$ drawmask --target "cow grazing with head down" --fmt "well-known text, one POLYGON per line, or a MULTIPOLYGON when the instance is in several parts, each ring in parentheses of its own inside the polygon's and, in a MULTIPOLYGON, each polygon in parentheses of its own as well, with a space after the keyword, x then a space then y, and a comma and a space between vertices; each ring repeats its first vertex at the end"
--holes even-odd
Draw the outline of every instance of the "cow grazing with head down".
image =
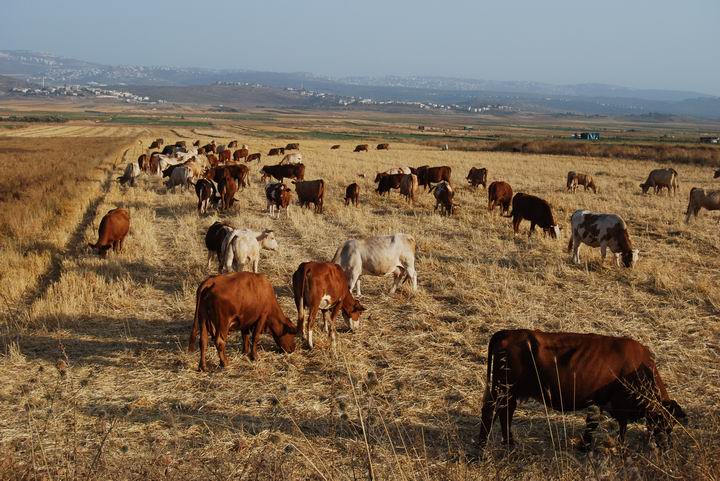
MULTIPOLYGON (((519 329, 498 331, 491 338, 488 346, 486 386, 482 408, 479 447, 481 452, 487 441, 495 416, 500 417, 503 443, 514 445, 511 429, 513 414, 518 403, 532 398, 553 409, 566 412, 584 409, 594 405, 608 412, 618 422, 620 439, 624 440, 628 422, 645 418, 648 431, 655 436, 671 434, 673 420, 683 419, 687 416, 676 401, 670 399, 649 349, 633 339, 590 334, 556 333, 519 329)), ((589 423, 583 434, 581 448, 588 448, 591 444, 594 426, 589 423)))
POLYGON ((414 205, 415 200, 415 196, 417 192, 418 188, 418 180, 415 174, 409 173, 411 174, 404 174, 401 179, 400 184, 400 194, 405 197, 406 201, 407 201, 414 205))
POLYGON ((360 144, 356 146, 353 152, 368 152, 369 150, 369 145, 367 144, 360 144))
POLYGON ((261 232, 252 231, 247 229, 236 229, 227 234, 222 244, 222 265, 221 272, 228 272, 232 270, 239 271, 245 270, 252 264, 253 272, 257 273, 258 269, 261 249, 276 251, 279 247, 273 231, 268 229, 261 232))
POLYGON ((602 260, 604 261, 608 247, 615 256, 617 265, 621 263, 626 267, 632 268, 638 260, 639 251, 633 248, 626 224, 620 216, 613 214, 599 214, 584 210, 577 210, 571 217, 571 231, 572 235, 568 245, 568 252, 572 251, 572 261, 576 264, 580 263, 579 249, 582 243, 592 247, 600 247, 602 260))
POLYGON ((304 180, 305 167, 304 164, 294 164, 290 165, 277 165, 263 166, 261 170, 261 181, 265 181, 267 178, 272 177, 281 182, 286 178, 298 180, 304 180))
POLYGON ((271 217, 279 218, 281 209, 285 209, 287 218, 289 215, 289 210, 292 197, 292 190, 287 186, 280 182, 278 183, 273 183, 266 186, 265 192, 267 203, 267 210, 271 217))
POLYGON ((310 349, 314 348, 313 337, 313 328, 318 311, 322 312, 324 330, 330 337, 332 349, 336 349, 336 318, 341 311, 344 318, 348 322, 352 331, 358 327, 360 314, 366 309, 351 295, 345 275, 341 267, 335 263, 323 262, 306 262, 301 264, 292 276, 293 292, 298 315, 297 322, 297 330, 307 342, 310 349), (306 323, 305 314, 306 307, 309 312, 306 323), (326 316, 330 310, 329 323, 326 316))
POLYGON ((576 192, 578 186, 583 186, 585 191, 589 189, 593 191, 593 193, 597 193, 597 188, 592 177, 587 174, 570 171, 567 175, 566 187, 567 191, 576 192))
POLYGON ((655 169, 650 172, 646 181, 640 184, 643 194, 646 194, 650 188, 654 189, 656 195, 660 193, 664 187, 668 189, 668 195, 676 193, 677 189, 679 188, 678 173, 672 168, 665 168, 663 169, 655 169))
POLYGON ((400 188, 401 181, 405 174, 399 173, 395 174, 391 174, 379 173, 376 177, 376 181, 378 184, 376 191, 381 196, 389 192, 394 189, 396 190, 400 188))
POLYGON ((200 354, 199 371, 207 371, 206 358, 209 337, 212 337, 217 349, 221 367, 227 367, 228 361, 224 351, 230 331, 241 330, 243 339, 243 354, 248 354, 251 360, 257 360, 257 347, 260 337, 265 330, 269 330, 278 347, 284 352, 291 353, 296 349, 296 330, 279 305, 272 285, 266 277, 258 274, 242 272, 233 274, 212 276, 204 280, 197 289, 195 314, 187 351, 194 352, 198 330, 200 334, 200 354), (253 337, 250 347, 250 333, 253 337))
POLYGON ((205 244, 208 251, 208 262, 207 264, 208 270, 211 266, 211 262, 214 255, 219 263, 218 271, 222 271, 222 244, 227 235, 236 228, 231 224, 226 222, 215 221, 208 229, 205 236, 205 244))
POLYGON ((333 150, 341 149, 339 148, 342 147, 338 144, 334 144, 336 145, 332 145, 330 149, 333 150))
POLYGON ((300 148, 300 144, 298 143, 288 143, 285 148, 285 151, 292 150, 299 150, 300 148))
POLYGON ((325 182, 321 179, 316 180, 306 181, 293 181, 298 198, 298 202, 301 207, 309 207, 310 203, 314 205, 314 212, 320 214, 323 212, 323 207, 325 188, 325 182))
POLYGON ((351 291, 355 289, 358 296, 361 296, 360 283, 360 275, 365 274, 376 276, 386 276, 392 274, 395 282, 389 292, 393 294, 404 281, 409 280, 412 284, 413 291, 417 291, 417 274, 415 268, 415 260, 416 242, 412 236, 400 233, 391 235, 370 237, 365 239, 349 239, 339 246, 332 260, 343 268, 351 291))
POLYGON ((132 163, 128 163, 126 167, 122 176, 117 177, 117 181, 124 186, 127 182, 133 188, 136 184, 136 179, 140 176, 142 172, 138 164, 132 163))
POLYGON ((99 226, 98 241, 94 244, 88 243, 89 247, 97 251, 100 256, 106 258, 108 251, 112 248, 115 253, 121 253, 125 237, 129 231, 130 220, 129 213, 126 209, 121 208, 117 208, 109 211, 102 219, 99 226))
POLYGON ((535 196, 523 193, 517 193, 512 200, 512 213, 507 217, 512 217, 513 221, 513 229, 516 234, 523 219, 530 221, 531 224, 528 236, 529 238, 535 230, 536 225, 543 229, 544 234, 549 234, 551 238, 556 239, 560 236, 560 227, 555 221, 551 206, 547 201, 535 196))
POLYGON ((208 209, 211 205, 217 205, 219 199, 219 195, 216 184, 211 180, 204 178, 197 180, 195 185, 195 189, 198 200, 198 214, 206 214, 208 209))
POLYGON ((487 188, 487 168, 481 168, 471 167, 471 168, 466 179, 471 187, 476 187, 481 184, 485 188, 487 188))
POLYGON ((431 167, 425 166, 418 167, 414 173, 418 176, 419 185, 424 187, 424 189, 431 187, 433 183, 438 183, 444 181, 449 183, 450 181, 452 169, 448 166, 431 167))
POLYGON ((172 189, 175 193, 175 187, 180 186, 181 190, 189 189, 192 184, 193 177, 193 173, 190 167, 183 165, 178 165, 176 166, 171 166, 171 170, 169 169, 168 179, 165 184, 167 189, 173 188, 172 189))
POLYGON ((493 181, 488 188, 488 210, 493 211, 495 206, 497 205, 501 206, 501 214, 505 214, 509 211, 513 196, 512 186, 504 181, 493 181))
POLYGON ((358 183, 352 183, 347 186, 345 193, 344 201, 346 206, 352 204, 357 208, 359 201, 359 193, 360 189, 358 183))
POLYGON ((279 148, 271 148, 268 153, 268 156, 273 156, 284 155, 285 153, 285 149, 281 147, 277 147, 279 148))
POLYGON ((283 165, 300 164, 302 163, 303 159, 302 153, 298 152, 294 152, 292 153, 286 154, 280 162, 279 165, 283 165))
POLYGON ((709 211, 720 210, 720 191, 710 191, 706 193, 704 189, 695 187, 690 190, 685 222, 689 223, 692 214, 696 218, 701 208, 704 208, 709 211))
POLYGON ((238 149, 233 152, 232 157, 235 162, 245 159, 246 163, 250 161, 246 159, 249 155, 249 150, 247 149, 238 149))
POLYGON ((381 143, 376 146, 377 150, 389 150, 389 143, 381 143))
POLYGON ((435 210, 441 207, 441 214, 449 216, 452 216, 460 205, 454 202, 454 191, 448 182, 443 181, 430 188, 430 191, 434 196, 436 200, 435 210))

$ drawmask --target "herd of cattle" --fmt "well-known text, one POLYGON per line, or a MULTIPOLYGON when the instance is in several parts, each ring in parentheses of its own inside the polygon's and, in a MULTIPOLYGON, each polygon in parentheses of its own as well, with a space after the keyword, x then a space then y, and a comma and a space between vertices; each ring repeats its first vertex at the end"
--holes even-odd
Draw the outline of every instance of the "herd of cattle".
MULTIPOLYGON (((394 276, 391 294, 406 281, 417 290, 415 263, 416 243, 412 236, 400 233, 344 241, 329 262, 303 262, 292 275, 292 288, 298 319, 293 324, 279 305, 273 286, 259 271, 260 250, 276 250, 278 246, 273 230, 255 231, 239 228, 227 222, 216 222, 207 230, 208 269, 216 258, 220 274, 203 279, 197 290, 195 311, 188 349, 194 351, 198 333, 200 337, 200 370, 207 370, 206 358, 209 336, 214 340, 221 368, 228 365, 225 348, 230 331, 238 330, 242 332, 243 352, 255 361, 259 338, 267 329, 280 349, 289 353, 295 351, 297 336, 313 349, 313 327, 318 313, 322 312, 323 328, 336 350, 336 319, 340 313, 354 331, 365 308, 360 302, 360 275, 394 276)), ((650 435, 666 440, 674 422, 687 417, 676 401, 670 399, 648 348, 631 339, 588 334, 558 333, 524 330, 502 330, 493 335, 488 346, 486 390, 482 407, 480 447, 484 446, 495 418, 499 416, 503 441, 512 445, 511 422, 517 402, 532 398, 562 412, 598 405, 618 421, 623 440, 628 421, 644 418, 650 435)), ((141 155, 137 163, 129 164, 119 182, 133 185, 141 172, 167 177, 167 188, 195 186, 200 214, 214 206, 221 210, 231 208, 238 188, 249 186, 249 169, 242 162, 261 161, 261 153, 251 154, 245 145, 238 147, 236 140, 224 146, 211 143, 201 147, 197 140, 189 150, 182 141, 155 152, 141 155)), ((268 156, 284 155, 280 163, 261 168, 261 181, 271 178, 278 180, 264 187, 269 215, 277 218, 283 208, 288 216, 293 190, 282 181, 292 178, 299 205, 323 213, 324 179, 305 181, 305 169, 297 142, 269 150, 268 156)), ((600 248, 603 261, 609 248, 618 263, 631 268, 638 260, 638 251, 633 247, 625 221, 616 214, 576 210, 570 218, 571 234, 568 249, 574 263, 580 263, 579 252, 581 244, 600 248)), ((513 194, 511 185, 503 181, 488 182, 488 169, 472 167, 466 178, 473 189, 481 185, 488 190, 488 211, 500 206, 503 215, 510 218, 516 234, 523 219, 530 221, 530 236, 538 225, 550 238, 558 238, 561 231, 550 204, 542 198, 523 192, 513 194)), ((395 190, 413 204, 420 186, 432 193, 442 214, 453 215, 457 209, 449 166, 398 167, 375 175, 376 193, 381 196, 395 190)), ((109 249, 120 251, 130 226, 128 210, 113 209, 101 220, 98 242, 89 245, 105 256, 109 249)), ((652 188, 657 195, 664 187, 674 194, 679 187, 677 171, 670 168, 653 170, 640 186, 644 194, 652 188)), ((720 192, 693 188, 690 193, 686 222, 702 208, 720 210, 720 192)), ((574 193, 580 186, 595 193, 599 190, 591 175, 569 171, 565 189, 574 193)), ((359 205, 360 186, 355 182, 345 188, 345 205, 359 205)), ((594 426, 589 421, 578 447, 590 448, 594 426)), ((355 152, 368 151, 368 144, 356 146, 355 152)), ((161 148, 163 139, 156 140, 150 148, 161 148)), ((377 150, 388 150, 389 144, 379 144, 377 150)))

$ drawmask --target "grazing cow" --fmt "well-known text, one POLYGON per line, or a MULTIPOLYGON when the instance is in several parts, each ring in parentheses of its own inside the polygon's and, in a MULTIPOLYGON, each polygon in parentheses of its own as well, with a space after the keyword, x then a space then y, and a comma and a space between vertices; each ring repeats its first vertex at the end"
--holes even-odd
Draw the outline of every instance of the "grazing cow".
POLYGON ((714 173, 714 177, 712 178, 716 179, 720 177, 720 169, 716 169, 714 173))
POLYGON ((687 207, 685 223, 689 223, 692 214, 696 218, 701 208, 704 208, 710 211, 716 210, 720 210, 720 191, 710 191, 706 193, 704 189, 695 187, 690 190, 688 207, 687 207))
POLYGON ((298 152, 287 154, 286 154, 280 162, 279 165, 301 164, 303 159, 302 154, 298 152))
POLYGON ((168 169, 170 173, 166 182, 166 188, 171 189, 175 192, 175 186, 181 186, 181 191, 185 189, 189 189, 192 184, 193 174, 190 167, 183 165, 176 166, 171 166, 172 170, 168 169))
POLYGON ((251 361, 257 360, 257 347, 260 337, 265 330, 269 330, 277 346, 285 352, 292 353, 295 349, 296 328, 292 324, 279 305, 272 285, 264 275, 243 272, 226 275, 212 276, 204 280, 197 289, 195 314, 187 351, 194 352, 198 330, 200 335, 200 352, 199 371, 207 371, 206 356, 209 335, 213 338, 218 354, 220 367, 227 367, 228 361, 224 351, 230 331, 240 330, 243 338, 243 354, 249 355, 251 361), (250 336, 251 330, 253 339, 250 348, 250 336))
POLYGON ((198 200, 198 214, 205 214, 211 204, 217 205, 219 198, 216 184, 212 181, 202 177, 195 185, 195 189, 198 200))
POLYGON ((367 144, 361 144, 356 146, 353 152, 368 152, 369 150, 369 145, 367 144))
POLYGON ((304 164, 281 165, 264 166, 261 170, 262 176, 260 180, 264 182, 266 178, 272 177, 281 182, 286 178, 300 180, 304 180, 305 167, 304 164))
POLYGON ((448 144, 444 144, 441 146, 441 150, 443 151, 447 151, 449 150, 449 146, 448 144))
POLYGON ((359 201, 359 193, 360 189, 358 183, 351 183, 346 188, 344 201, 346 206, 352 203, 357 208, 359 201))
POLYGON ((289 210, 292 197, 292 192, 290 188, 282 183, 273 183, 268 185, 267 184, 265 191, 267 203, 267 210, 272 218, 274 214, 276 214, 275 218, 279 218, 281 209, 286 209, 286 216, 289 217, 289 210))
POLYGON ((237 140, 233 140, 227 144, 227 148, 230 149, 232 149, 237 148, 238 142, 237 140))
POLYGON ((339 148, 342 147, 338 144, 334 144, 336 145, 332 145, 330 149, 333 150, 341 149, 339 148))
POLYGON ((304 181, 293 181, 298 198, 298 204, 302 207, 309 207, 309 204, 313 204, 315 213, 322 213, 325 189, 325 182, 321 179, 316 180, 304 181))
POLYGON ((435 211, 441 206, 441 214, 449 216, 453 215, 460 204, 454 203, 454 192, 451 186, 448 182, 443 181, 430 188, 430 191, 434 196, 436 200, 435 211))
POLYGON ((207 144, 201 148, 207 153, 216 153, 216 144, 214 140, 213 140, 208 144, 207 144))
POLYGON ((152 149, 157 149, 162 147, 164 143, 164 141, 162 138, 158 138, 152 142, 149 148, 152 149))
POLYGON ((200 139, 196 140, 191 144, 195 147, 200 147, 200 140, 198 140, 200 139))
POLYGON ((208 251, 208 260, 207 267, 210 268, 213 256, 215 256, 219 264, 218 271, 222 271, 222 244, 227 235, 235 229, 234 226, 226 222, 215 221, 207 230, 205 238, 205 244, 208 251))
POLYGON ((129 230, 130 220, 129 213, 126 209, 120 208, 110 210, 102 219, 99 228, 98 241, 94 244, 88 243, 89 247, 97 251, 99 255, 104 259, 107 255, 108 251, 112 248, 115 253, 121 252, 125 238, 129 230))
POLYGON ((529 220, 531 224, 528 236, 529 238, 535 230, 536 225, 540 226, 543 230, 544 234, 549 234, 552 239, 558 239, 560 232, 560 226, 555 222, 551 205, 545 200, 535 196, 523 193, 517 193, 512 200, 512 213, 507 217, 512 217, 513 221, 513 229, 516 234, 523 219, 529 220))
POLYGON ((471 168, 466 179, 471 186, 474 187, 481 185, 485 188, 487 188, 487 168, 481 168, 471 167, 471 168))
POLYGON ((273 156, 284 155, 285 151, 285 149, 281 147, 277 148, 271 148, 268 153, 268 156, 273 156))
POLYGON ((288 150, 299 150, 300 148, 300 144, 298 143, 288 143, 285 148, 286 152, 288 150))
POLYGON ((351 294, 342 268, 337 264, 326 262, 306 262, 299 265, 292 277, 294 299, 298 314, 297 321, 297 330, 307 342, 310 349, 314 348, 313 339, 313 328, 318 311, 322 311, 324 329, 330 337, 332 349, 336 349, 336 318, 341 311, 344 319, 349 322, 351 330, 355 330, 361 314, 365 309, 351 294), (307 328, 305 328, 305 308, 308 308, 307 328), (329 327, 327 317, 328 311, 331 311, 329 327))
POLYGON ((246 162, 250 162, 247 159, 249 153, 248 149, 238 149, 233 152, 232 157, 235 162, 239 161, 246 158, 246 162))
POLYGON ((376 177, 376 182, 378 182, 378 186, 376 190, 377 193, 382 196, 386 193, 390 192, 391 189, 400 189, 401 181, 405 174, 397 173, 399 174, 378 174, 378 177, 376 177))
POLYGON ((218 156, 220 164, 221 163, 228 163, 231 161, 232 157, 232 151, 228 149, 224 149, 226 150, 219 151, 218 156))
POLYGON ((656 196, 663 188, 668 188, 668 195, 676 193, 677 189, 679 188, 678 173, 672 168, 665 168, 663 169, 655 169, 650 172, 646 181, 639 185, 642 189, 643 194, 646 194, 650 188, 654 188, 656 196))
POLYGON ((569 171, 567 175, 566 190, 575 193, 579 185, 583 186, 585 191, 592 189, 593 193, 597 193, 597 188, 592 177, 588 174, 578 173, 573 171, 569 171))
POLYGON ((377 145, 376 149, 379 150, 389 150, 389 143, 381 143, 377 145))
POLYGON ((250 154, 246 156, 245 161, 246 162, 248 163, 253 161, 254 160, 258 162, 258 164, 261 160, 261 153, 257 152, 259 153, 256 153, 250 154))
POLYGON ((504 214, 509 211, 513 195, 511 185, 503 181, 493 181, 488 188, 488 210, 493 211, 496 205, 501 205, 501 213, 504 214))
POLYGON ((579 249, 582 243, 592 247, 600 247, 602 261, 604 262, 608 247, 614 255, 618 265, 622 264, 626 267, 632 268, 638 259, 639 251, 633 248, 626 224, 620 216, 613 214, 599 214, 584 210, 577 210, 571 217, 571 230, 572 235, 568 245, 568 252, 572 251, 572 261, 576 264, 580 263, 579 249))
POLYGON ((443 181, 450 182, 452 168, 448 166, 430 167, 424 166, 418 168, 416 174, 418 178, 419 185, 422 186, 426 189, 432 186, 432 183, 438 183, 443 181))
POLYGON ((374 182, 377 183, 383 175, 402 174, 408 174, 412 173, 412 169, 409 167, 398 167, 392 168, 387 170, 383 172, 377 172, 374 182))
POLYGON ((161 176, 162 172, 160 162, 160 154, 153 154, 149 157, 148 166, 148 171, 152 174, 157 176, 161 176))
POLYGON ((139 167, 141 171, 145 172, 148 170, 149 162, 149 158, 148 154, 142 154, 138 157, 137 162, 139 167))
POLYGON ((360 281, 360 275, 365 274, 376 276, 385 276, 393 274, 394 281, 389 293, 393 294, 402 283, 407 280, 411 280, 413 292, 417 290, 417 274, 415 268, 415 259, 416 243, 413 237, 406 234, 399 233, 397 234, 371 237, 364 239, 350 239, 341 244, 335 254, 332 262, 338 264, 343 268, 351 291, 355 289, 358 296, 361 296, 360 281))
POLYGON ((239 165, 230 164, 224 166, 212 168, 205 172, 205 177, 213 180, 218 183, 220 182, 223 177, 232 177, 239 187, 246 188, 249 184, 248 175, 249 177, 249 170, 247 166, 241 164, 239 165))
POLYGON ((218 180, 218 190, 220 197, 220 204, 223 211, 231 208, 235 201, 235 195, 238 190, 238 185, 235 179, 228 175, 227 175, 218 180))
MULTIPOLYGON (((551 408, 562 412, 580 410, 595 405, 605 410, 618 421, 620 439, 624 440, 628 422, 644 418, 649 432, 654 435, 669 435, 672 429, 672 419, 684 419, 686 415, 676 401, 670 399, 649 349, 636 341, 625 337, 613 337, 594 334, 557 333, 519 329, 497 331, 489 341, 487 359, 487 380, 482 408, 479 447, 481 452, 487 441, 495 417, 499 416, 503 441, 508 445, 514 444, 511 428, 513 414, 518 403, 531 398, 551 408)), ((582 437, 582 449, 591 446, 593 430, 596 426, 588 423, 582 437)))
POLYGON ((122 176, 117 177, 117 181, 122 185, 128 184, 133 187, 136 185, 136 179, 140 176, 142 172, 137 164, 133 163, 128 163, 126 167, 122 176))
POLYGON ((242 271, 250 267, 251 262, 253 271, 257 274, 258 270, 261 249, 276 251, 278 246, 273 230, 265 230, 261 232, 257 232, 246 229, 236 229, 227 234, 222 244, 221 255, 223 260, 222 263, 221 272, 228 272, 232 270, 238 271, 242 271))
POLYGON ((400 194, 405 197, 406 201, 407 201, 414 205, 415 200, 415 196, 417 192, 418 188, 418 180, 416 174, 404 174, 401 179, 400 184, 400 194))

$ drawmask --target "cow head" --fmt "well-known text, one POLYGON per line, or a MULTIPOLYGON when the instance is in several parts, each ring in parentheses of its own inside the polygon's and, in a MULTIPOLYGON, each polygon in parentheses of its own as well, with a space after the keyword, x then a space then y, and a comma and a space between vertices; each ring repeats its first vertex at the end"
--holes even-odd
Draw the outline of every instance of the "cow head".
POLYGON ((556 224, 554 224, 547 228, 544 228, 543 231, 547 234, 553 239, 557 239, 560 237, 561 231, 562 230, 560 226, 556 224))
POLYGON ((297 345, 295 340, 298 330, 290 321, 290 319, 283 315, 280 319, 270 323, 270 331, 276 343, 285 353, 293 353, 297 345))
POLYGON ((678 403, 674 400, 669 399, 661 401, 661 407, 649 407, 646 416, 646 424, 650 435, 655 437, 656 442, 665 444, 669 441, 669 437, 672 431, 674 423, 678 422, 684 425, 687 424, 687 415, 678 403))
POLYGON ((381 179, 385 174, 386 173, 378 172, 375 177, 374 182, 376 183, 380 182, 381 179))
POLYGON ((651 186, 645 183, 642 183, 638 185, 641 187, 643 195, 644 194, 646 194, 651 186))
POLYGON ((625 267, 631 268, 635 265, 639 258, 639 249, 634 249, 627 252, 619 253, 615 254, 622 262, 625 267))
POLYGON ((365 309, 358 300, 348 293, 342 305, 342 310, 343 318, 349 323, 351 330, 355 331, 359 326, 359 320, 360 316, 365 309))
POLYGON ((274 234, 274 231, 266 229, 256 239, 263 249, 274 251, 278 250, 278 244, 274 234))
POLYGON ((97 254, 102 258, 106 258, 111 247, 111 245, 100 245, 96 244, 88 243, 88 245, 92 250, 97 251, 97 254))

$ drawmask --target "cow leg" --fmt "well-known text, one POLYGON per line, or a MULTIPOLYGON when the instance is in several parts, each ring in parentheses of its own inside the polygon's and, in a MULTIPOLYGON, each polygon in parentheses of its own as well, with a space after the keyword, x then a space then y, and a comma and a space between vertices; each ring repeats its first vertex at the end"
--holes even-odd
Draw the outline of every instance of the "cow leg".
POLYGON ((417 292, 417 273, 415 269, 414 268, 414 264, 408 264, 405 268, 406 275, 405 277, 410 279, 412 284, 412 288, 413 292, 417 292))
POLYGON ((581 435, 581 444, 577 446, 580 451, 585 452, 589 451, 592 447, 593 435, 595 431, 599 424, 597 415, 589 414, 586 417, 586 425, 581 435))
POLYGON ((213 255, 213 252, 210 250, 208 250, 207 261, 207 268, 210 269, 213 255))
POLYGON ((572 262, 576 264, 580 264, 581 263, 579 255, 579 251, 581 246, 581 242, 579 238, 573 235, 572 242, 573 255, 572 256, 572 262))
POLYGON ((313 304, 309 310, 309 316, 307 322, 307 340, 309 349, 314 349, 313 334, 313 329, 318 312, 319 308, 318 304, 313 304))
POLYGON ((253 259, 253 271, 256 275, 259 271, 258 269, 259 265, 259 256, 258 256, 253 259))
POLYGON ((220 366, 221 368, 225 368, 227 365, 227 359, 225 351, 226 343, 224 336, 222 334, 218 334, 218 335, 215 339, 215 343, 218 354, 220 366))
POLYGON ((242 336, 243 344, 242 352, 245 356, 249 353, 250 347, 250 330, 248 329, 244 329, 240 332, 242 332, 242 336))
POLYGON ((124 243, 124 238, 118 242, 119 248, 118 247, 118 252, 122 252, 124 243))
MULTIPOLYGON (((337 317, 340 312, 342 304, 338 302, 331 312, 330 319, 329 333, 331 344, 332 350, 335 354, 337 345, 336 344, 336 321, 337 317)), ((326 332, 328 332, 327 327, 326 323, 326 332)))
POLYGON ((506 405, 499 408, 498 415, 500 419, 503 442, 510 447, 514 446, 514 441, 511 429, 512 418, 517 405, 517 403, 514 397, 508 393, 506 396, 506 405))
POLYGON ((253 332, 252 346, 250 356, 251 361, 255 361, 257 358, 257 346, 259 342, 260 337, 265 330, 266 319, 267 318, 263 317, 256 323, 253 332))
POLYGON ((535 222, 531 221, 530 229, 528 235, 528 237, 532 237, 530 236, 535 232, 535 228, 536 226, 535 222))
POLYGON ((327 310, 323 310, 322 312, 323 324, 323 331, 327 334, 329 334, 329 325, 327 317, 328 313, 327 310))
POLYGON ((206 353, 208 345, 208 332, 207 327, 204 320, 201 321, 200 344, 200 358, 198 370, 201 371, 207 371, 206 358, 206 353))
POLYGON ((485 397, 482 408, 480 433, 478 442, 479 450, 482 450, 486 444, 495 418, 497 409, 495 396, 489 392, 488 392, 485 397))
POLYGON ((514 234, 517 234, 519 231, 519 226, 522 220, 519 216, 514 216, 513 219, 513 226, 514 234))
POLYGON ((394 294, 404 278, 406 274, 405 269, 399 266, 393 271, 394 282, 388 294, 394 294))
POLYGON ((601 264, 605 265, 604 264, 607 252, 607 244, 603 242, 600 246, 601 256, 601 264))

